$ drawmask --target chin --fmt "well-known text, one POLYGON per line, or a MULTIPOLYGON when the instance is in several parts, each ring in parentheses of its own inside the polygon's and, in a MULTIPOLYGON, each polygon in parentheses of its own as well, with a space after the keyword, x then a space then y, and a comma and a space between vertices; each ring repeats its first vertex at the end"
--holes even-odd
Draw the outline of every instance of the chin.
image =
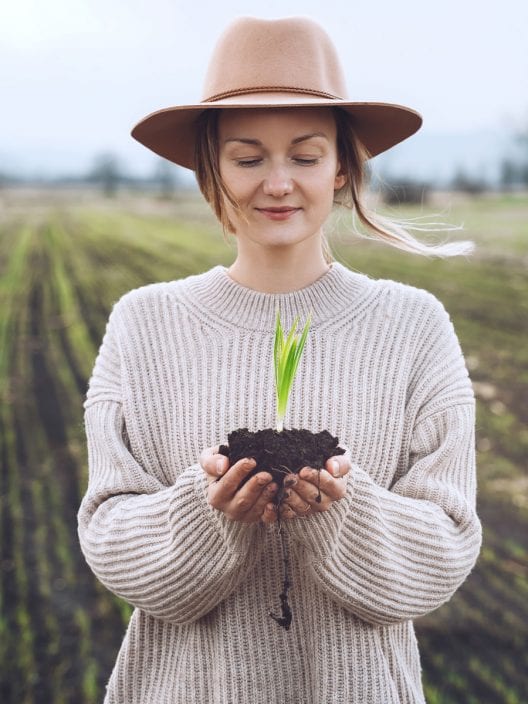
POLYGON ((292 233, 282 232, 268 232, 270 231, 257 235, 254 234, 250 239, 257 244, 280 247, 292 246, 303 242, 313 237, 313 234, 303 234, 298 232, 292 233))

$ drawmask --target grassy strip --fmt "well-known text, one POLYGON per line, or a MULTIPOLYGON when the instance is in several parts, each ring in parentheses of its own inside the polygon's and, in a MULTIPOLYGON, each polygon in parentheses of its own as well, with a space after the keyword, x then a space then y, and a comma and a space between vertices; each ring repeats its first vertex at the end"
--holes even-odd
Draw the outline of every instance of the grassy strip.
MULTIPOLYGON (((0 239, 0 265, 4 274, 0 283, 0 391, 0 440, 5 469, 2 478, 2 558, 7 565, 0 593, 0 655, 11 680, 4 701, 31 704, 39 667, 49 667, 50 704, 71 701, 89 704, 100 699, 132 608, 106 591, 84 568, 76 543, 73 504, 84 490, 86 461, 82 423, 82 381, 89 375, 111 305, 125 291, 151 281, 168 280, 202 271, 218 263, 228 264, 234 257, 226 247, 218 230, 197 216, 190 226, 173 217, 128 213, 115 208, 46 213, 18 231, 7 222, 0 239), (41 354, 49 379, 45 387, 60 409, 41 419, 30 390, 30 361, 41 354), (27 337, 32 282, 40 282, 40 300, 33 303, 38 324, 33 336, 27 337), (22 445, 28 457, 21 466, 15 422, 23 424, 22 445), (30 268, 28 259, 35 251, 38 255, 30 268)), ((431 261, 368 243, 341 246, 340 261, 371 276, 385 276, 429 289, 444 302, 454 321, 477 388, 480 489, 480 510, 486 531, 482 558, 466 583, 449 603, 416 623, 424 665, 424 680, 428 701, 446 703, 498 701, 520 704, 527 686, 526 605, 528 590, 526 538, 528 507, 519 500, 528 448, 528 330, 518 323, 528 311, 528 284, 525 273, 527 205, 480 201, 470 214, 471 222, 482 228, 481 248, 472 260, 431 261), (498 222, 507 224, 499 238, 492 236, 498 222)))
POLYGON ((6 401, 6 393, 9 383, 9 356, 12 351, 12 342, 15 338, 15 321, 18 311, 22 310, 27 292, 26 267, 28 252, 32 242, 33 232, 30 227, 26 226, 18 232, 14 242, 2 241, 3 248, 12 244, 11 253, 9 257, 4 253, 7 263, 0 279, 0 401, 6 401))
POLYGON ((31 230, 25 226, 16 239, 0 285, 0 301, 2 314, 0 320, 0 422, 2 429, 3 457, 7 465, 2 469, 6 486, 3 500, 2 513, 6 512, 8 535, 3 531, 2 538, 2 553, 9 555, 2 581, 2 599, 5 615, 2 620, 5 635, 2 665, 5 671, 1 679, 9 682, 9 693, 13 701, 28 704, 32 702, 33 690, 37 677, 37 665, 34 652, 35 634, 30 613, 31 603, 32 566, 27 561, 26 548, 32 540, 27 520, 27 483, 26 466, 21 466, 20 441, 15 416, 15 405, 23 394, 23 369, 19 368, 20 345, 24 342, 24 321, 27 308, 28 278, 28 253, 33 239, 31 230))

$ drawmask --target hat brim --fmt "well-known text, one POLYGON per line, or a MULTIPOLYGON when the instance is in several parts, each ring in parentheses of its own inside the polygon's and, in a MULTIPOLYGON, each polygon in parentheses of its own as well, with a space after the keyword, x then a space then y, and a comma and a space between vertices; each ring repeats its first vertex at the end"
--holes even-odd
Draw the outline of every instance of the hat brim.
POLYGON ((414 134, 422 124, 422 116, 413 109, 396 104, 375 102, 355 102, 281 93, 261 93, 255 94, 239 95, 214 101, 190 105, 168 107, 151 113, 137 123, 131 131, 132 137, 155 153, 175 163, 190 169, 194 169, 195 123, 201 112, 214 108, 230 109, 241 108, 320 107, 339 107, 354 117, 353 122, 356 134, 373 158, 414 134))

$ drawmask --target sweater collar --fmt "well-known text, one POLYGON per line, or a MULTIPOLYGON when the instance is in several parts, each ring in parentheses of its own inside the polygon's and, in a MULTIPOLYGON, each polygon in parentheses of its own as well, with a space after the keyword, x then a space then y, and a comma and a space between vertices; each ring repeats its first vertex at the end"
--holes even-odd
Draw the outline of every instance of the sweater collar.
POLYGON ((252 289, 239 284, 229 275, 227 267, 220 264, 201 274, 189 276, 181 282, 186 284, 183 289, 187 294, 189 304, 199 308, 207 315, 240 328, 270 332, 275 331, 276 308, 279 307, 283 329, 289 330, 296 316, 300 316, 299 323, 302 327, 310 310, 312 311, 312 327, 316 327, 329 320, 334 320, 346 312, 359 314, 375 294, 375 282, 363 274, 353 272, 337 261, 333 261, 328 271, 308 286, 294 291, 283 293, 268 293, 252 289))

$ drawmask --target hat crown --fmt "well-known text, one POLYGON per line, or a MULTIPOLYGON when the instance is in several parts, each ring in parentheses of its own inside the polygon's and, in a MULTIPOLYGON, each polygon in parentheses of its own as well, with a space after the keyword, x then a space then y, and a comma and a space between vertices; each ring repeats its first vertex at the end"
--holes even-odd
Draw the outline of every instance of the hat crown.
POLYGON ((331 39, 317 23, 307 18, 297 17, 273 20, 266 20, 249 17, 243 17, 234 21, 224 30, 213 51, 204 82, 202 102, 206 102, 237 95, 283 91, 330 98, 342 99, 346 97, 344 74, 331 39))
POLYGON ((195 168, 195 148, 200 124, 199 117, 209 109, 224 110, 244 108, 338 107, 349 115, 355 134, 371 156, 376 156, 417 132, 423 120, 415 110, 397 104, 348 100, 343 71, 332 41, 320 25, 307 17, 293 17, 275 20, 242 17, 235 20, 222 33, 213 51, 206 74, 202 101, 189 105, 175 105, 158 110, 146 116, 133 127, 132 136, 154 152, 176 163, 191 169, 195 168))

